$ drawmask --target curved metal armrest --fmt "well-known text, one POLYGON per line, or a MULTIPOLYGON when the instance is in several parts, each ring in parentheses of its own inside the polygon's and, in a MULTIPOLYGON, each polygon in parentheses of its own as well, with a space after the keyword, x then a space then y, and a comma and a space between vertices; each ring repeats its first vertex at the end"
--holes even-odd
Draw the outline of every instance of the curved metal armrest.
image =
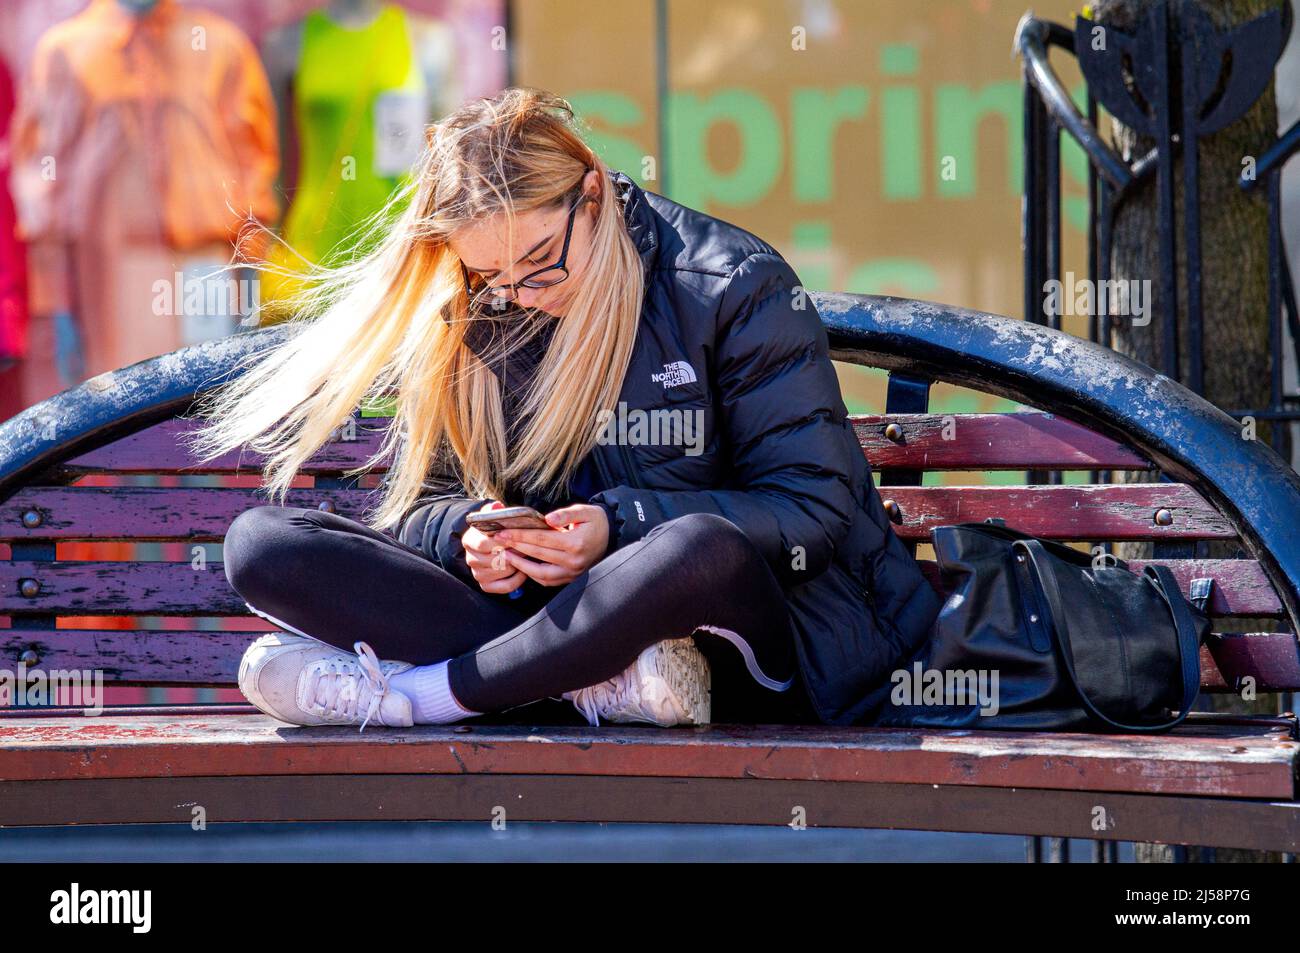
POLYGON ((232 335, 188 347, 95 376, 30 407, 0 425, 0 501, 8 498, 13 492, 48 467, 182 413, 200 393, 241 372, 249 359, 293 330, 291 323, 285 323, 232 335))

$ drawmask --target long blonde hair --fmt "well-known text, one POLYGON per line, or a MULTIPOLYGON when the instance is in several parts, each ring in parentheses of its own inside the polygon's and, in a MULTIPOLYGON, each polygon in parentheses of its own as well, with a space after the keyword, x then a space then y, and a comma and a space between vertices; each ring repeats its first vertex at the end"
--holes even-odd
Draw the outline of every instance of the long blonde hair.
MULTIPOLYGON (((196 411, 206 422, 188 437, 192 452, 204 461, 241 447, 264 455, 263 486, 281 504, 298 470, 363 403, 397 391, 393 421, 377 453, 350 476, 393 456, 385 493, 366 521, 380 530, 395 525, 418 498, 435 459, 449 462, 471 497, 502 498, 508 486, 547 492, 564 484, 596 441, 601 410, 613 410, 629 362, 644 294, 642 264, 627 229, 608 170, 579 134, 570 103, 543 90, 516 87, 468 103, 426 130, 426 145, 413 177, 369 224, 374 240, 360 242, 361 252, 338 267, 308 267, 285 340, 253 355, 256 365, 198 398, 196 411), (599 171, 600 192, 588 262, 520 410, 529 420, 507 453, 507 436, 497 375, 465 343, 468 322, 485 319, 467 297, 460 261, 448 245, 450 235, 472 221, 504 212, 512 239, 515 214, 553 206, 576 195, 589 168, 599 171)), ((520 308, 521 321, 537 312, 520 308)))

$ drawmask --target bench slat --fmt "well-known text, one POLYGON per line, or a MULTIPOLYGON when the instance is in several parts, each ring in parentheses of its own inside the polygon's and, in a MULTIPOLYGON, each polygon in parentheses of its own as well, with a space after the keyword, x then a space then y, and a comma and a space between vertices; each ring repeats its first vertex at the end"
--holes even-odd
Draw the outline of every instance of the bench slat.
MULTIPOLYGON (((0 630, 0 658, 13 666, 26 650, 35 649, 42 670, 102 670, 106 681, 116 684, 227 687, 235 684, 239 660, 245 648, 263 631, 275 631, 273 623, 257 631, 56 629, 52 630, 22 629, 0 630)), ((1239 691, 1244 677, 1254 678, 1256 692, 1300 691, 1300 653, 1294 633, 1213 634, 1201 651, 1202 685, 1205 692, 1239 691)))
POLYGON ((1213 633, 1201 648, 1202 690, 1227 693, 1241 691, 1247 678, 1253 679, 1255 692, 1300 691, 1300 648, 1295 634, 1287 632, 1274 633, 1213 633))
POLYGON ((43 613, 62 615, 250 615, 242 598, 230 587, 221 562, 208 561, 202 570, 191 568, 191 563, 86 561, 53 561, 43 562, 19 560, 0 563, 0 614, 43 613), (22 595, 19 582, 28 577, 41 585, 38 593, 30 597, 22 595))
POLYGON ((854 415, 850 417, 864 451, 875 469, 955 470, 1040 469, 1077 470, 1102 469, 1137 470, 1152 469, 1153 464, 1128 446, 1071 421, 1045 413, 1010 413, 1002 414, 922 414, 854 415), (901 432, 895 440, 886 435, 886 429, 893 423, 901 432))
POLYGON ((4 719, 0 724, 0 781, 22 780, 322 774, 521 774, 730 778, 1041 788, 1282 799, 1294 798, 1298 745, 1279 728, 1184 729, 1159 737, 1055 733, 937 731, 799 726, 705 726, 682 731, 623 725, 602 728, 517 726, 418 726, 410 729, 298 728, 265 716, 118 718, 108 714, 92 718, 4 719))
MULTIPOLYGON (((181 436, 199 429, 200 421, 175 418, 154 425, 68 460, 61 468, 75 475, 98 473, 146 473, 169 472, 201 473, 258 472, 263 464, 263 456, 249 451, 233 451, 200 465, 180 441, 181 436)), ((326 444, 303 465, 302 473, 337 472, 358 467, 378 451, 391 418, 354 418, 354 427, 336 431, 337 439, 326 444)))
POLYGON ((895 502, 901 510, 901 522, 894 527, 904 540, 926 542, 934 526, 966 522, 982 522, 989 517, 1004 517, 1009 527, 1050 539, 1071 540, 1235 539, 1238 535, 1230 522, 1188 484, 1149 484, 925 487, 880 487, 882 500, 895 502), (1155 513, 1167 508, 1173 517, 1171 525, 1156 525, 1155 513))
MULTIPOLYGON (((15 493, 0 509, 0 541, 67 540, 155 540, 214 541, 222 539, 234 518, 247 509, 270 503, 256 488, 196 487, 115 487, 77 486, 28 488, 15 493), (24 524, 24 514, 31 510, 40 515, 40 525, 31 528, 24 524)), ((289 490, 286 503, 290 507, 316 508, 322 503, 332 504, 337 513, 359 520, 366 506, 378 503, 371 490, 359 489, 306 488, 289 490)))
MULTIPOLYGON (((1185 593, 1189 592, 1191 579, 1208 576, 1215 580, 1209 605, 1210 614, 1217 616, 1283 617, 1283 607, 1259 563, 1249 559, 1177 559, 1173 560, 1133 560, 1128 563, 1131 570, 1140 573, 1148 563, 1168 566, 1185 593)), ((920 560, 921 569, 935 589, 946 596, 950 590, 943 580, 937 563, 932 560, 920 560)))
POLYGON ((74 629, 41 630, 17 628, 0 631, 0 666, 13 667, 25 651, 35 649, 39 660, 34 666, 46 671, 101 670, 106 683, 151 686, 225 687, 236 686, 239 660, 247 647, 258 635, 278 629, 271 623, 261 620, 265 626, 257 631, 74 629))
MULTIPOLYGON (((1056 540, 1234 539, 1237 534, 1229 521, 1191 487, 1183 484, 1110 484, 1106 485, 919 487, 881 487, 881 498, 896 503, 902 514, 898 534, 906 540, 927 541, 934 526, 1002 517, 1014 528, 1056 540), (1159 509, 1169 509, 1173 523, 1158 526, 1154 517, 1159 509)), ((51 539, 218 540, 240 511, 269 502, 254 488, 194 487, 75 487, 24 488, 4 503, 0 542, 51 539), (41 515, 40 526, 26 527, 22 516, 31 509, 41 515)), ((290 490, 289 505, 313 507, 328 500, 343 515, 359 519, 375 491, 321 489, 290 490)))
MULTIPOLYGON (((801 805, 810 828, 899 829, 1096 839, 1097 793, 1089 791, 875 783, 865 788, 852 782, 530 775, 332 775, 253 777, 178 777, 10 782, 0 786, 0 826, 114 823, 192 823, 196 803, 224 821, 484 821, 505 804, 512 805, 510 817, 519 821, 789 825, 791 805, 801 805)), ((1123 835, 1137 841, 1300 852, 1300 804, 1277 800, 1107 793, 1104 803, 1109 816, 1123 818, 1123 835)))
MULTIPOLYGON (((249 615, 247 607, 229 585, 220 562, 209 560, 203 570, 192 569, 190 563, 51 560, 47 561, 0 561, 0 615, 17 612, 80 615, 249 615), (18 584, 27 577, 40 583, 40 591, 32 597, 22 595, 18 584)), ((1210 612, 1219 616, 1282 616, 1282 607, 1257 561, 1243 560, 1165 560, 1185 590, 1191 579, 1202 575, 1215 578, 1210 612)), ((946 591, 935 562, 922 559, 921 568, 938 591, 946 591)), ((1130 566, 1139 572, 1145 563, 1135 560, 1130 566)))
MULTIPOLYGON (((1153 464, 1130 447, 1066 419, 1043 413, 1011 413, 1003 414, 906 414, 850 416, 862 447, 876 468, 939 470, 986 469, 1151 469, 1153 464), (889 440, 884 431, 891 422, 903 430, 900 440, 889 440)), ((183 471, 195 474, 260 470, 262 457, 251 452, 230 452, 200 466, 178 439, 198 428, 196 421, 173 418, 69 460, 64 466, 74 473, 126 473, 183 471)), ((391 418, 354 418, 354 426, 320 451, 302 468, 305 473, 334 472, 359 466, 378 450, 391 418)))

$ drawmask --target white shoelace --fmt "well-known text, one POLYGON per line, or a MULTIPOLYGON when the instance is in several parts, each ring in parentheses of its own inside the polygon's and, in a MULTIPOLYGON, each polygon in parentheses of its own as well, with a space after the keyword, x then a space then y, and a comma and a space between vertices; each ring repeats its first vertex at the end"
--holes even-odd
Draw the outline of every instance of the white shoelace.
POLYGON ((603 708, 607 712, 624 710, 632 693, 634 680, 629 673, 639 674, 635 661, 629 669, 609 680, 582 690, 574 699, 575 706, 582 712, 591 726, 598 727, 600 723, 599 709, 603 708))
POLYGON ((349 722, 354 722, 363 686, 370 688, 370 698, 366 716, 361 725, 361 732, 377 712, 388 689, 388 678, 384 675, 377 655, 367 643, 359 641, 353 644, 357 657, 356 661, 342 656, 336 656, 313 663, 313 674, 316 678, 312 702, 321 710, 317 713, 336 718, 346 717, 349 722))
POLYGON ((596 704, 593 695, 595 686, 579 691, 573 700, 574 704, 585 717, 590 726, 599 727, 599 717, 596 704))

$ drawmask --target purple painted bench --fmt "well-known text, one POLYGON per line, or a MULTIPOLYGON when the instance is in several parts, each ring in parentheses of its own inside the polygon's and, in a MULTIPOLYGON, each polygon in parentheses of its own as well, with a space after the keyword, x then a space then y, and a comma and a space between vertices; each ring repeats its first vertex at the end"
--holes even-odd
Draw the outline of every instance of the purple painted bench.
MULTIPOLYGON (((189 821, 195 803, 213 820, 490 819, 500 804, 516 819, 713 822, 981 831, 1093 839, 1097 859, 1112 859, 1117 840, 1300 850, 1299 745, 1289 694, 1300 689, 1296 626, 1300 601, 1300 549, 1289 533, 1300 510, 1300 478, 1263 444, 1242 440, 1234 421, 1168 380, 1086 341, 1023 322, 900 299, 824 294, 812 297, 830 332, 834 357, 890 370, 887 414, 854 418, 864 451, 880 475, 887 510, 905 541, 924 544, 933 526, 997 516, 1036 535, 1091 545, 1147 539, 1180 580, 1213 576, 1216 633, 1202 652, 1204 691, 1279 693, 1275 715, 1197 713, 1168 736, 1140 736, 720 724, 688 729, 494 721, 404 730, 303 729, 282 724, 243 704, 132 707, 89 716, 72 707, 0 708, 0 825, 189 821), (942 379, 1019 400, 1048 412, 928 414, 929 385, 942 379), (1028 471, 1036 482, 1003 486, 922 485, 923 472, 1028 471), (1236 541, 1236 558, 1207 558, 1208 541, 1236 541), (1160 482, 1114 483, 1114 471, 1150 471, 1160 482), (1105 806, 1110 827, 1093 830, 1094 805, 1105 806), (1083 483, 1058 482, 1049 473, 1083 474, 1083 483)), ((234 516, 265 499, 255 492, 258 458, 239 454, 196 467, 178 440, 194 396, 287 329, 275 327, 195 347, 105 374, 0 424, 0 626, 0 668, 96 669, 113 685, 231 687, 245 646, 265 628, 226 583, 217 547, 234 516), (59 545, 89 540, 182 542, 177 561, 60 558, 59 545), (250 477, 247 485, 130 486, 135 475, 235 475, 250 477), (168 629, 67 627, 60 619, 124 615, 167 619, 168 629), (198 618, 233 620, 239 631, 200 628, 198 618)), ((389 418, 358 416, 310 461, 289 503, 359 516, 382 473, 349 473, 374 452, 389 418)), ((945 580, 925 561, 931 582, 942 592, 945 580)))

